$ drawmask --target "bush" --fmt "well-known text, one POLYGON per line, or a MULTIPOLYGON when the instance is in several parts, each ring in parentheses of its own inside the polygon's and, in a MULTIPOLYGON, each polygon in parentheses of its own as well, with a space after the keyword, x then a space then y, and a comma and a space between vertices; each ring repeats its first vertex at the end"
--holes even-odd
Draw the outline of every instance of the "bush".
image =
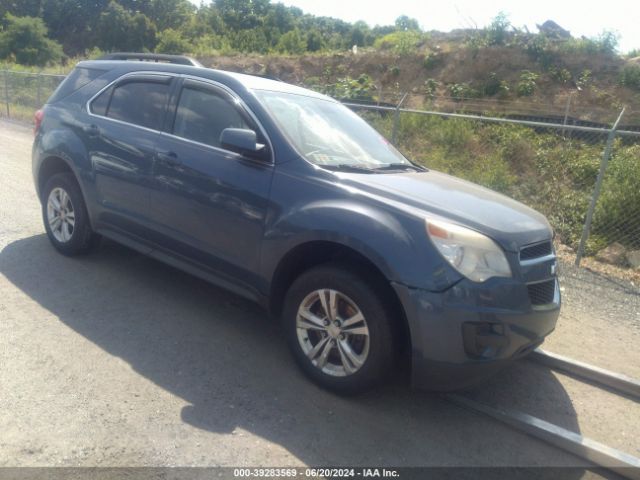
POLYGON ((521 73, 520 80, 517 85, 516 91, 519 96, 528 96, 532 95, 535 91, 536 87, 536 81, 540 76, 536 73, 526 70, 521 73))
POLYGON ((511 27, 511 24, 507 16, 504 12, 500 12, 492 21, 485 33, 486 45, 504 45, 508 37, 508 32, 511 27))
POLYGON ((269 42, 263 29, 250 29, 246 30, 240 30, 233 32, 231 32, 227 35, 232 49, 241 52, 250 52, 267 53, 269 49, 269 42))
POLYGON ((549 74, 551 78, 561 83, 567 84, 572 78, 571 72, 570 72, 565 68, 553 66, 549 70, 549 74))
POLYGON ((568 39, 560 44, 560 49, 569 54, 574 53, 586 54, 590 55, 595 54, 600 54, 615 55, 618 44, 618 37, 616 33, 609 31, 605 31, 598 36, 593 38, 587 38, 583 37, 578 39, 572 38, 568 39))
POLYGON ((278 41, 276 46, 276 50, 281 53, 296 54, 301 54, 305 52, 307 48, 307 39, 302 35, 298 29, 294 29, 282 35, 278 41))
POLYGON ((426 35, 416 31, 398 31, 386 35, 376 40, 374 44, 374 47, 379 49, 388 50, 392 49, 400 55, 408 55, 416 52, 416 50, 426 42, 426 35))
POLYGON ((499 95, 503 97, 509 94, 510 88, 508 82, 504 80, 500 80, 495 72, 491 72, 488 77, 486 81, 481 84, 480 91, 481 95, 486 96, 490 96, 499 95))
POLYGON ((432 78, 429 78, 424 82, 423 89, 425 95, 433 99, 436 95, 437 90, 440 84, 438 81, 432 78))
POLYGON ((178 31, 171 29, 165 29, 158 37, 159 41, 156 48, 156 52, 167 54, 183 54, 191 51, 192 47, 187 40, 184 39, 178 31))
POLYGON ((0 33, 0 58, 26 65, 44 66, 51 63, 60 62, 64 56, 61 45, 47 37, 47 29, 43 22, 40 18, 28 17, 15 17, 11 15, 6 15, 6 29, 0 33))
POLYGON ((527 54, 535 61, 541 64, 544 69, 549 68, 556 60, 558 56, 553 47, 553 43, 543 34, 538 34, 526 38, 524 42, 524 47, 527 54))
POLYGON ((606 239, 608 245, 615 240, 628 245, 637 245, 640 238, 640 190, 638 186, 640 182, 640 145, 635 145, 624 147, 618 142, 608 166, 594 218, 593 230, 594 234, 606 239))
POLYGON ((195 55, 210 55, 214 52, 218 52, 221 54, 228 54, 232 53, 232 49, 226 37, 214 34, 207 34, 197 39, 191 48, 191 52, 195 55))
POLYGON ((623 85, 633 89, 640 90, 640 65, 631 65, 625 67, 622 71, 620 78, 620 83, 623 85))
POLYGON ((427 53, 424 58, 423 65, 425 69, 432 69, 438 67, 444 63, 444 57, 442 53, 438 51, 434 52, 427 53))
POLYGON ((451 84, 448 87, 450 95, 457 100, 461 100, 467 98, 474 98, 480 96, 480 93, 475 89, 468 83, 457 83, 451 84))
POLYGON ((374 94, 376 87, 371 78, 366 74, 362 74, 358 78, 346 77, 339 78, 335 83, 327 84, 327 80, 316 76, 307 77, 304 82, 305 86, 340 100, 360 100, 372 102, 376 100, 374 94))
POLYGON ((306 49, 310 52, 314 52, 322 50, 325 46, 324 40, 322 35, 320 31, 316 29, 307 32, 306 43, 306 49))
POLYGON ((583 88, 587 87, 591 82, 592 80, 592 71, 588 69, 584 69, 580 74, 576 83, 578 87, 583 88))

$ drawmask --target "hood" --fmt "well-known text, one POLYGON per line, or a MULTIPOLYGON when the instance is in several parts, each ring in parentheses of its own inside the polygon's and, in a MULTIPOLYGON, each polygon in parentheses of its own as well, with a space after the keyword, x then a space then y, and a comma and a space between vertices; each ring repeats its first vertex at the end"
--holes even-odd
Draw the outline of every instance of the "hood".
POLYGON ((426 217, 431 213, 481 232, 500 244, 505 250, 516 252, 524 245, 551 239, 552 229, 544 216, 536 211, 506 196, 467 181, 431 170, 426 172, 411 172, 379 174, 357 174, 343 173, 339 174, 344 184, 374 195, 406 204, 424 211, 426 217))

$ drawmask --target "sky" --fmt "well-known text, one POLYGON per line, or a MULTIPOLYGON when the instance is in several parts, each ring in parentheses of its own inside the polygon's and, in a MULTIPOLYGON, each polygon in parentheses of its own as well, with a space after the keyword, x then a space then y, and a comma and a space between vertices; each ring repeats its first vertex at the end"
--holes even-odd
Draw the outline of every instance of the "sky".
POLYGON ((363 20, 371 26, 393 24, 397 17, 404 14, 417 19, 424 30, 434 30, 447 31, 458 28, 481 27, 486 25, 501 11, 507 13, 512 24, 519 27, 526 26, 533 32, 537 31, 535 25, 550 19, 571 32, 574 37, 586 36, 591 37, 596 36, 604 30, 616 31, 619 35, 619 49, 623 54, 635 48, 640 48, 640 0, 580 0, 462 0, 444 1, 414 0, 279 0, 284 4, 301 8, 306 13, 338 18, 351 22, 363 20))

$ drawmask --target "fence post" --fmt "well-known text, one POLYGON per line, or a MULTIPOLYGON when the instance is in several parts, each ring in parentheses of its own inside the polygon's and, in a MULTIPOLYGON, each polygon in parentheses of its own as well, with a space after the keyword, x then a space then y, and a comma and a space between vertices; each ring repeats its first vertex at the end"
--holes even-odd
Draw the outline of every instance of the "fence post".
POLYGON ((41 108, 42 104, 41 99, 41 82, 42 76, 39 72, 37 75, 37 104, 35 108, 37 109, 41 108))
MULTIPOLYGON (((569 95, 567 99, 567 103, 566 104, 563 125, 566 126, 568 121, 568 116, 570 108, 571 101, 573 96, 575 93, 573 90, 569 95)), ((565 129, 563 128, 562 133, 563 138, 565 135, 565 129)))
POLYGON ((9 73, 6 69, 4 72, 5 99, 6 107, 7 118, 10 118, 9 94, 9 86, 8 77, 9 73))
POLYGON ((587 214, 575 262, 575 265, 579 267, 590 232, 593 216, 602 185, 603 179, 611 154, 614 138, 615 140, 616 130, 621 119, 625 111, 624 107, 609 132, 596 182, 587 214))
POLYGON ((408 93, 409 92, 405 93, 400 101, 397 105, 395 111, 393 124, 392 139, 392 143, 395 147, 396 144, 397 134, 398 133, 399 121, 400 109, 402 105, 408 94, 408 93))

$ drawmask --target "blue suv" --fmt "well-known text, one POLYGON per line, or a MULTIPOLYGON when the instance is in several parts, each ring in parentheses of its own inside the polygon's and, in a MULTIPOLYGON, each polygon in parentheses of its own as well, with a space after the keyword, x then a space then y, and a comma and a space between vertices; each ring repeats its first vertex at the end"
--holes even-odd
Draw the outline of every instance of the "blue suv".
POLYGON ((36 136, 33 148, 33 172, 47 234, 54 247, 65 256, 86 253, 104 236, 261 304, 280 320, 293 356, 306 375, 323 387, 342 393, 360 392, 405 368, 409 360, 413 384, 426 389, 451 390, 474 383, 535 348, 554 329, 561 305, 551 227, 543 215, 498 193, 412 163, 356 114, 332 98, 272 79, 204 68, 188 57, 114 53, 99 60, 80 62, 36 115, 36 136))

